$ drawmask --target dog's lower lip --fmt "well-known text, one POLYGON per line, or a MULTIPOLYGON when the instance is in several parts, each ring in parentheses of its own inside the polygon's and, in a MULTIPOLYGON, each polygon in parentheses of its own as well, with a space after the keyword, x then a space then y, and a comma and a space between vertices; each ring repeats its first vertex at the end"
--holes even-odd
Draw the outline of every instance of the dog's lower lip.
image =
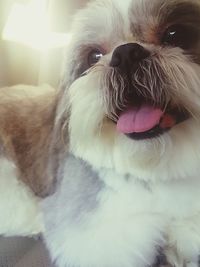
POLYGON ((158 125, 156 126, 150 130, 146 132, 138 133, 130 133, 125 135, 130 138, 135 140, 139 140, 150 139, 155 138, 161 135, 170 130, 170 128, 163 129, 158 126, 160 125, 158 125))

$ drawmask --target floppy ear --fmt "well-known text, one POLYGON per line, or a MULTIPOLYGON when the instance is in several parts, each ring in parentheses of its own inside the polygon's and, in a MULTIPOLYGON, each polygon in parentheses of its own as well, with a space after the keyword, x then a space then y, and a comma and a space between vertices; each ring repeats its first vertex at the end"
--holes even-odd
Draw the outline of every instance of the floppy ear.
POLYGON ((66 156, 68 152, 68 118, 69 114, 67 109, 66 108, 66 103, 64 100, 64 96, 65 92, 64 90, 60 90, 59 95, 57 101, 56 113, 55 115, 54 126, 52 132, 50 141, 48 154, 47 173, 48 179, 46 180, 47 184, 46 183, 46 188, 44 187, 43 195, 47 194, 51 194, 55 192, 57 183, 62 177, 61 178, 62 172, 62 168, 64 164, 64 159, 66 156))
MULTIPOLYGON (((53 101, 48 103, 48 114, 49 124, 42 126, 43 130, 46 134, 38 137, 38 143, 37 140, 35 144, 36 150, 35 161, 33 164, 33 173, 30 172, 27 176, 29 179, 28 183, 36 195, 40 197, 45 197, 54 193, 56 189, 57 183, 62 177, 62 168, 64 165, 64 160, 68 152, 68 111, 66 108, 66 100, 64 96, 66 90, 62 90, 60 89, 54 97, 53 101), (35 180, 35 176, 33 175, 37 175, 37 179, 35 180)), ((42 113, 41 116, 46 114, 42 113)), ((34 152, 34 147, 32 149, 34 152)))
POLYGON ((17 177, 30 187, 36 195, 41 196, 48 194, 50 191, 51 180, 53 179, 48 171, 47 165, 49 156, 49 150, 52 137, 55 116, 55 112, 57 104, 57 91, 49 86, 29 86, 20 85, 12 87, 1 88, 0 93, 0 137, 2 150, 1 151, 1 156, 8 159, 15 164, 17 177))

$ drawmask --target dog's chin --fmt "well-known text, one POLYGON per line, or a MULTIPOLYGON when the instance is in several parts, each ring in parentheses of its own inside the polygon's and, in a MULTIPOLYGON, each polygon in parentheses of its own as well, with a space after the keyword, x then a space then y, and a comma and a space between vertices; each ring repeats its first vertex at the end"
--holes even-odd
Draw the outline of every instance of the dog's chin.
MULTIPOLYGON (((116 132, 116 126, 112 123, 107 121, 102 127, 102 133, 97 135, 89 135, 83 140, 80 133, 79 139, 71 143, 71 148, 74 154, 90 163, 96 170, 105 169, 109 169, 123 175, 130 175, 145 181, 152 181, 190 178, 195 173, 199 171, 199 160, 196 156, 200 147, 200 143, 198 139, 199 126, 198 130, 192 118, 181 123, 178 124, 171 129, 155 137, 139 139, 139 141, 132 137, 116 132)), ((71 141, 75 138, 71 137, 71 141)), ((73 135, 73 130, 71 134, 73 135)))

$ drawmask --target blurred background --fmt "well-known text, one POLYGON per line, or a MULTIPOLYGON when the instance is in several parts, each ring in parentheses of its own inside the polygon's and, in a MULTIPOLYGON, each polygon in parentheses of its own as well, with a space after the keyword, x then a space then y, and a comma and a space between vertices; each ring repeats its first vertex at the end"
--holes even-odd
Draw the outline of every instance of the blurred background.
POLYGON ((81 8, 85 4, 86 0, 0 0, 0 86, 14 85, 19 83, 32 84, 37 85, 41 83, 48 83, 53 86, 57 87, 63 62, 63 56, 65 47, 68 45, 70 38, 70 28, 72 18, 77 9, 81 8))

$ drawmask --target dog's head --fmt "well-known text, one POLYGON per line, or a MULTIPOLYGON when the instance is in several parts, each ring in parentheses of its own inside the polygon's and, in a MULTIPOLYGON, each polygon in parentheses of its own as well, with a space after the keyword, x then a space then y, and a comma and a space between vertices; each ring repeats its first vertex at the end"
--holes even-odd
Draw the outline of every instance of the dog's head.
POLYGON ((195 175, 199 172, 200 144, 200 0, 126 0, 122 1, 114 0, 100 0, 89 3, 88 7, 78 13, 73 28, 73 36, 71 45, 67 52, 68 61, 64 77, 64 88, 61 107, 58 116, 62 116, 66 111, 69 115, 69 122, 68 126, 70 147, 72 152, 90 163, 96 168, 109 168, 124 174, 131 174, 145 180, 152 179, 161 179, 184 178, 195 175))

